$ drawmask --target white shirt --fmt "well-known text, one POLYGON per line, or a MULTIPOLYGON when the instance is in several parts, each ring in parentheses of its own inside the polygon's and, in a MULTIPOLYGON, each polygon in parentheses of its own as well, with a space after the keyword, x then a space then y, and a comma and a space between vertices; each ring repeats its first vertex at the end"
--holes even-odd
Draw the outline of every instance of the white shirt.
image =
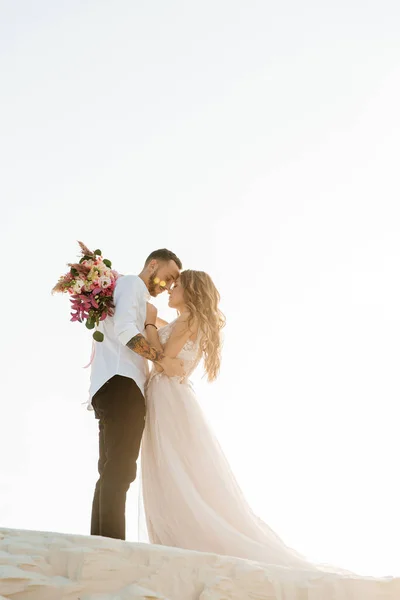
POLYGON ((104 341, 95 343, 95 353, 91 368, 90 396, 89 403, 97 391, 102 387, 104 383, 115 375, 121 375, 133 379, 144 394, 144 387, 148 372, 148 365, 146 360, 138 354, 127 347, 126 343, 138 334, 144 334, 144 329, 146 314, 146 303, 150 297, 147 287, 140 277, 133 275, 125 275, 118 278, 114 292, 113 300, 115 307, 114 315, 101 322, 98 329, 104 333, 104 341))

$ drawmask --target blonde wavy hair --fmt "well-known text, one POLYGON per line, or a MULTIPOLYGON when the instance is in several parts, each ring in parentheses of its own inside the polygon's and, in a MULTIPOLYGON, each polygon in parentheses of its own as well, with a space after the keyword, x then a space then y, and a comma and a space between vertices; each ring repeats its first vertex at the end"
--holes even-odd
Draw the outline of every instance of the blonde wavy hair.
POLYGON ((189 270, 181 271, 180 277, 180 281, 183 288, 185 303, 189 313, 188 326, 190 327, 196 321, 201 334, 200 345, 200 351, 203 359, 208 381, 214 381, 219 373, 221 361, 221 349, 222 345, 221 334, 221 330, 225 325, 225 317, 218 307, 220 299, 220 295, 211 278, 207 273, 201 271, 189 270))

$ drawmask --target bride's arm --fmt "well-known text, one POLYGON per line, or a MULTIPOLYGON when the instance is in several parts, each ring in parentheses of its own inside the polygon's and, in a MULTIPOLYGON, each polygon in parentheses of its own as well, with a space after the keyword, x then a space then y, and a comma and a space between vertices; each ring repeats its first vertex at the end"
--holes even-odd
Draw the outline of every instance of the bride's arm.
POLYGON ((188 319, 190 315, 186 314, 182 314, 176 321, 173 326, 172 331, 164 349, 164 354, 169 357, 174 358, 179 354, 183 347, 189 339, 195 339, 197 335, 197 322, 192 322, 189 329, 188 319))

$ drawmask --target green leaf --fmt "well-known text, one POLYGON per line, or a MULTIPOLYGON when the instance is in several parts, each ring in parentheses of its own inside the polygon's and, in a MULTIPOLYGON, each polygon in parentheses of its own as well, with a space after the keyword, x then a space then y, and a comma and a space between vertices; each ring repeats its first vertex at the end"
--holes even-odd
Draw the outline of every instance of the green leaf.
POLYGON ((103 262, 108 268, 111 268, 112 264, 110 260, 106 259, 104 259, 103 262))
POLYGON ((97 249, 94 251, 94 255, 99 255, 99 257, 102 253, 100 249, 97 249))
POLYGON ((102 342, 104 339, 104 335, 103 333, 99 331, 95 331, 93 334, 93 336, 94 340, 98 342, 102 342))
POLYGON ((86 327, 91 330, 92 329, 94 328, 95 324, 95 322, 93 320, 89 319, 87 319, 86 323, 86 327))
POLYGON ((73 268, 71 268, 71 274, 75 277, 79 276, 79 274, 77 270, 73 268))

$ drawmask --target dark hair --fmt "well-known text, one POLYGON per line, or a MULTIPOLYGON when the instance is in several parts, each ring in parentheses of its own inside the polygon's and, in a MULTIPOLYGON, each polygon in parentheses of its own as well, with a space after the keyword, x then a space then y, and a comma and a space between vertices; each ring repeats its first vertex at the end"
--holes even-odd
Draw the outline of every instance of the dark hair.
POLYGON ((163 261, 167 262, 173 260, 181 271, 182 267, 182 263, 178 257, 170 250, 163 248, 165 249, 159 249, 152 252, 147 258, 145 262, 145 267, 153 260, 163 261))

